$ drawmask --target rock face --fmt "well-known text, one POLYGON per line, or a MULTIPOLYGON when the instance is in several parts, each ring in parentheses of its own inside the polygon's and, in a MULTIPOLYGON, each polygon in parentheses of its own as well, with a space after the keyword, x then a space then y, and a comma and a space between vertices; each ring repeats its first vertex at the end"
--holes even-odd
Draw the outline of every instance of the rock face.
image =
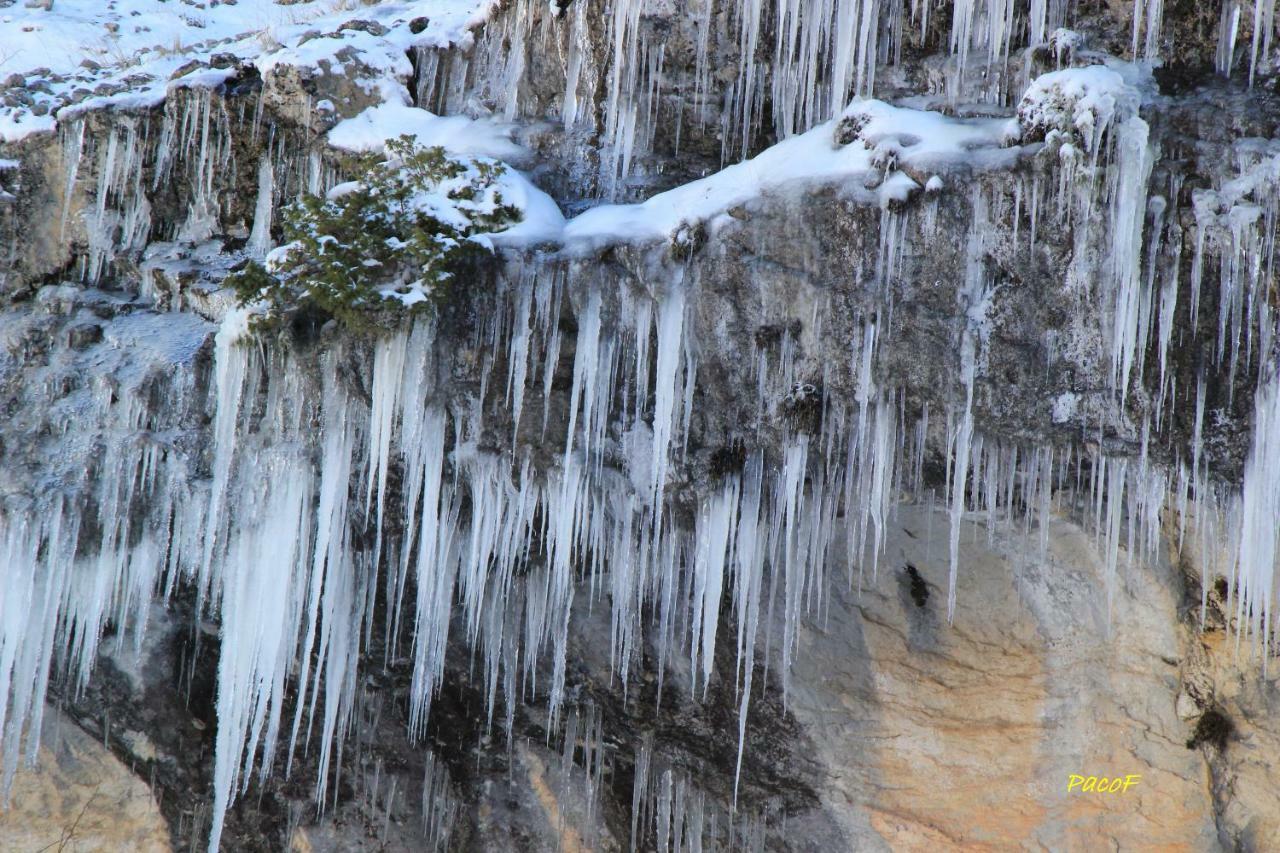
POLYGON ((210 40, 124 68, 19 69, 0 98, 0 673, 5 768, 20 764, 19 734, 49 701, 37 768, 16 771, 0 847, 246 850, 1071 849, 1280 849, 1280 701, 1270 654, 1280 509, 1280 394, 1274 249, 1280 202, 1280 147, 1270 40, 1194 3, 674 2, 423 2, 316 11, 318 24, 210 40), (517 199, 534 237, 493 236, 497 249, 436 307, 376 336, 302 310, 257 328, 222 282, 281 239, 279 207, 348 178, 351 159, 327 143, 339 120, 385 138, 378 115, 408 116, 427 142, 510 152, 564 212, 534 221, 540 197, 517 199), (1098 793, 1093 779, 1131 779, 1128 790, 1098 793))
POLYGON ((1109 632, 1097 602, 1105 599, 1105 581, 1086 533, 1064 519, 1052 523, 1044 552, 1036 537, 990 536, 979 518, 966 523, 963 560, 966 570, 958 585, 956 621, 948 627, 939 608, 947 588, 935 557, 945 543, 926 537, 927 512, 902 511, 890 540, 880 582, 862 593, 833 600, 827 624, 858 625, 858 632, 813 630, 799 661, 807 686, 793 710, 809 731, 825 733, 820 750, 832 779, 831 799, 852 804, 854 848, 917 849, 937 844, 963 849, 1008 849, 1040 845, 1073 849, 1104 840, 1115 847, 1200 850, 1217 845, 1217 825, 1202 758, 1185 747, 1186 728, 1169 699, 1181 653, 1171 570, 1144 566, 1130 575, 1130 588, 1116 604, 1126 613, 1109 632), (1102 795, 1068 791, 1071 775, 1119 777, 1142 775, 1128 792, 1102 795))
MULTIPOLYGON (((169 828, 148 785, 100 743, 81 730, 72 719, 51 710, 46 717, 40 753, 35 765, 18 771, 7 808, 0 817, 0 842, 8 851, 57 849, 69 851, 130 850, 159 853, 171 850, 169 828)), ((134 738, 145 739, 140 733, 130 733, 134 738)))

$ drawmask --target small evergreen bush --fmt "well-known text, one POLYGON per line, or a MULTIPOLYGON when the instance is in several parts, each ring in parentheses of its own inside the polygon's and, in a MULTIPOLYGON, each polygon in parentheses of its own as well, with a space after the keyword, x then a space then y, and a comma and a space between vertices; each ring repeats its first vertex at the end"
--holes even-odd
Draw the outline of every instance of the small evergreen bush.
POLYGON ((402 309, 417 310, 437 304, 447 296, 460 270, 485 248, 474 236, 500 231, 521 219, 519 210, 503 201, 498 182, 506 167, 493 161, 452 159, 439 147, 418 147, 410 136, 388 142, 386 159, 366 155, 355 163, 355 179, 334 188, 324 197, 307 194, 282 209, 284 244, 269 254, 264 265, 251 261, 226 279, 241 305, 266 302, 268 318, 294 309, 318 310, 350 326, 384 325, 402 309))

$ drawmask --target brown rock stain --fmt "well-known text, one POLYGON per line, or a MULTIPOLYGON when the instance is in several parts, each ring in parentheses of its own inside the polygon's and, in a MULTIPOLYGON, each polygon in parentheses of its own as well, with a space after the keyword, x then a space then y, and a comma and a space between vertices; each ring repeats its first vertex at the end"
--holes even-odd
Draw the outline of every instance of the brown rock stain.
POLYGON ((558 850, 562 853, 586 853, 589 849, 584 843, 579 832, 566 822, 557 798, 545 778, 545 766, 539 757, 528 749, 520 748, 521 756, 528 769, 529 785, 546 815, 548 823, 558 834, 558 850))

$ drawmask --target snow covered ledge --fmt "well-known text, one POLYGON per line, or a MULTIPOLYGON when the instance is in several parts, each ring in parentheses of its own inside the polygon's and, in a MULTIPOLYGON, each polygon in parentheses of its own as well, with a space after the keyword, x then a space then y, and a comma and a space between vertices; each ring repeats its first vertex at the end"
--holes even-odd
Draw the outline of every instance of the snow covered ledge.
POLYGON ((752 159, 637 204, 597 206, 567 223, 565 245, 572 254, 589 254, 613 243, 641 244, 671 240, 693 225, 704 224, 710 236, 731 209, 759 196, 785 193, 802 194, 815 186, 849 184, 862 201, 884 207, 904 203, 923 190, 934 193, 953 183, 966 183, 978 174, 1011 169, 1021 160, 1039 153, 1042 141, 1075 143, 1091 155, 1094 166, 1113 133, 1137 118, 1138 110, 1153 87, 1148 69, 1127 63, 1115 62, 1051 72, 1033 81, 1022 98, 1014 119, 956 118, 938 112, 899 107, 874 99, 853 101, 838 118, 776 144, 752 159))
POLYGON ((999 119, 960 119, 933 112, 893 106, 878 100, 858 100, 849 105, 840 117, 774 145, 756 157, 708 177, 655 196, 640 204, 599 206, 580 215, 565 225, 564 240, 568 252, 584 256, 616 243, 644 244, 672 240, 691 227, 704 226, 710 237, 725 220, 730 210, 755 198, 773 194, 803 194, 816 186, 847 185, 862 201, 884 207, 903 203, 926 189, 933 193, 946 185, 946 176, 955 174, 967 179, 975 173, 1008 169, 1036 148, 1005 147, 1006 121, 999 119))
MULTIPOLYGON (((515 169, 509 170, 506 197, 526 212, 524 223, 493 238, 493 246, 515 250, 555 246, 568 257, 588 257, 616 245, 644 246, 711 238, 733 218, 730 210, 769 195, 801 197, 820 187, 839 187, 863 204, 894 210, 920 195, 968 185, 980 174, 1007 171, 1053 144, 1069 160, 1072 150, 1083 149, 1094 167, 1106 162, 1107 145, 1135 121, 1150 81, 1149 75, 1129 64, 1062 69, 1034 80, 1022 98, 1014 118, 957 118, 940 112, 897 106, 875 99, 856 99, 836 118, 772 146, 751 159, 637 203, 599 205, 567 221, 550 197, 515 169)), ((385 141, 407 133, 424 146, 440 146, 453 155, 489 157, 518 165, 529 163, 529 153, 512 139, 513 126, 496 120, 437 115, 419 108, 387 101, 340 123, 327 135, 331 147, 354 152, 380 151, 385 141)))
MULTIPOLYGON (((600 205, 566 221, 553 201, 513 168, 503 195, 526 212, 521 225, 493 237, 494 245, 516 250, 557 243, 568 256, 585 257, 614 245, 646 245, 683 240, 699 228, 711 237, 736 206, 772 194, 803 194, 819 186, 847 186, 860 202, 885 208, 906 203, 921 192, 940 192, 950 181, 965 181, 982 172, 1006 170, 1041 148, 1039 144, 1008 147, 1008 123, 1002 119, 961 119, 934 112, 894 106, 879 100, 859 100, 850 104, 838 118, 770 147, 756 157, 638 203, 600 205)), ((452 155, 489 157, 516 164, 527 162, 529 153, 511 139, 512 126, 494 120, 436 115, 420 108, 384 102, 336 125, 326 137, 333 148, 356 152, 380 151, 387 140, 408 134, 423 146, 440 146, 452 155)))

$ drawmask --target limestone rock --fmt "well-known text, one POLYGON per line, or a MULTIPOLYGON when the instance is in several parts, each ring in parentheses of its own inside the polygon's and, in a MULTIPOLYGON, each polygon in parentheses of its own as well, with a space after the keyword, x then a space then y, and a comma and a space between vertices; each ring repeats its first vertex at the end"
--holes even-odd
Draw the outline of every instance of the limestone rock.
POLYGON ((93 853, 111 850, 128 850, 137 853, 164 853, 171 849, 169 829, 148 786, 96 740, 81 730, 71 719, 49 708, 46 713, 42 744, 36 767, 20 769, 15 779, 8 809, 0 812, 0 848, 9 851, 61 850, 67 853, 93 853))
POLYGON ((1109 630, 1105 608, 1105 580, 1087 534, 1068 521, 1055 522, 1043 557, 1037 539, 997 533, 992 540, 978 518, 964 526, 955 622, 946 625, 946 537, 926 533, 946 530, 945 519, 922 508, 901 511, 874 584, 865 577, 862 594, 840 594, 822 624, 811 625, 802 641, 792 708, 817 748, 829 775, 821 799, 844 827, 851 849, 1085 849, 1105 838, 1113 847, 1203 850, 1216 847, 1214 810, 1201 759, 1184 747, 1183 725, 1173 712, 1177 670, 1165 661, 1179 654, 1170 573, 1144 568, 1118 596, 1109 630), (1067 791, 1071 774, 1112 778, 1131 774, 1143 777, 1128 792, 1102 795, 1067 791), (908 566, 925 582, 928 596, 912 595, 908 566))

